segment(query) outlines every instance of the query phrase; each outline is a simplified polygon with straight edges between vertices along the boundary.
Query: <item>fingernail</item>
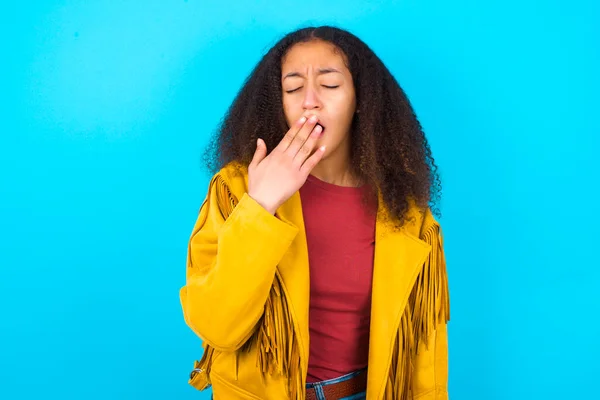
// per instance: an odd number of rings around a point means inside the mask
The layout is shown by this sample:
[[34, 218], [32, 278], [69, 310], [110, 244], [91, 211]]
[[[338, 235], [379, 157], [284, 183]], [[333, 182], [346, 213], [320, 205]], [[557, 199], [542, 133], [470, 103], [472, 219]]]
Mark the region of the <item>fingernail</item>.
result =
[[261, 139], [259, 139], [261, 138], [257, 139], [257, 146], [260, 146], [261, 144]]
[[303, 116], [299, 121], [301, 123], [307, 122], [306, 121], [306, 117]]
[[317, 133], [321, 133], [322, 129], [323, 128], [319, 125], [317, 126], [316, 126], [315, 130]]
[[326, 146], [321, 146], [320, 149], [322, 152], [325, 152], [326, 148]]
[[314, 115], [312, 116], [311, 116], [310, 120], [311, 122], [315, 122], [317, 121], [317, 117]]

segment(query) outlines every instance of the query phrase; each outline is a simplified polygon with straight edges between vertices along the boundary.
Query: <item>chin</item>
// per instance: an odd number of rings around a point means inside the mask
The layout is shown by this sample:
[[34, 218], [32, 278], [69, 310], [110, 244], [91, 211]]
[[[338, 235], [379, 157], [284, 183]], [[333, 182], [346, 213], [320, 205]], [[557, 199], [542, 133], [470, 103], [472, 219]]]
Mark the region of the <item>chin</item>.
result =
[[325, 141], [321, 140], [317, 142], [317, 148], [322, 146], [326, 146], [325, 152], [324, 153], [322, 157], [322, 161], [323, 160], [329, 157], [333, 149], [334, 150], [335, 150], [332, 144]]
[[329, 153], [331, 150], [339, 147], [340, 143], [333, 137], [324, 135], [324, 136], [318, 139], [316, 143], [317, 148], [318, 147], [322, 146], [326, 146], [326, 153]]
[[322, 146], [326, 146], [325, 154], [329, 153], [329, 149], [330, 145], [324, 138], [320, 138], [320, 139], [316, 141], [315, 148], [316, 149], [320, 148]]

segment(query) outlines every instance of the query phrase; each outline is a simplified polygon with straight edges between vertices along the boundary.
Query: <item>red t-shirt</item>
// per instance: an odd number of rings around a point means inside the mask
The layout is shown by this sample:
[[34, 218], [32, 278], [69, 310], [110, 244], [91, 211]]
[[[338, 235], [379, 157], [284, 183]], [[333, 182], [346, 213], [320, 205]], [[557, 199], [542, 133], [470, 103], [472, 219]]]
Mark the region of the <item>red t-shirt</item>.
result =
[[363, 201], [363, 194], [368, 187], [355, 188], [338, 186], [324, 182], [311, 175], [300, 190], [308, 247], [311, 289], [309, 319], [310, 351], [307, 381], [313, 382], [335, 378], [366, 367], [368, 362], [372, 277], [374, 253], [376, 210], [375, 201], [368, 208]]

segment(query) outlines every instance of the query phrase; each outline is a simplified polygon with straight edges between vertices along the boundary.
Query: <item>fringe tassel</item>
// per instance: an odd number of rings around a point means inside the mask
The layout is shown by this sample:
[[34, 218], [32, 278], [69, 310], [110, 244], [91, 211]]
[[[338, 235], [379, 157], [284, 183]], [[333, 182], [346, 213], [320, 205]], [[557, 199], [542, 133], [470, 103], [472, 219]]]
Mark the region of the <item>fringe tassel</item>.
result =
[[226, 220], [233, 211], [233, 210], [237, 204], [237, 200], [230, 191], [224, 179], [218, 174], [213, 180], [213, 184], [217, 192], [217, 201], [222, 214], [223, 219]]
[[430, 254], [425, 262], [409, 297], [408, 303], [402, 315], [399, 329], [395, 342], [384, 399], [389, 400], [408, 400], [412, 398], [411, 389], [413, 374], [413, 362], [418, 350], [418, 346], [421, 341], [428, 345], [427, 339], [438, 323], [447, 322], [450, 317], [448, 285], [443, 247], [442, 233], [438, 224], [435, 223], [425, 231], [421, 238], [433, 247]]
[[[304, 396], [303, 376], [298, 341], [289, 309], [280, 274], [277, 271], [265, 306], [264, 312], [258, 324], [258, 328], [254, 333], [236, 354], [236, 380], [238, 369], [238, 359], [240, 352], [248, 352], [254, 345], [258, 345], [257, 364], [263, 378], [268, 374], [272, 375], [276, 373], [285, 376], [288, 380], [289, 395], [292, 400], [299, 400]], [[214, 179], [214, 186], [217, 191], [217, 200], [224, 219], [229, 216], [237, 204], [237, 200], [230, 191], [224, 179], [217, 175]], [[212, 362], [213, 349], [207, 345], [203, 356], [198, 366], [209, 375]]]
[[303, 395], [302, 370], [298, 342], [285, 293], [281, 284], [281, 276], [277, 271], [269, 296], [265, 305], [265, 310], [256, 333], [244, 346], [243, 349], [250, 349], [254, 344], [258, 344], [257, 366], [261, 372], [263, 379], [267, 375], [279, 374], [287, 377], [290, 398], [295, 400], [301, 399]]

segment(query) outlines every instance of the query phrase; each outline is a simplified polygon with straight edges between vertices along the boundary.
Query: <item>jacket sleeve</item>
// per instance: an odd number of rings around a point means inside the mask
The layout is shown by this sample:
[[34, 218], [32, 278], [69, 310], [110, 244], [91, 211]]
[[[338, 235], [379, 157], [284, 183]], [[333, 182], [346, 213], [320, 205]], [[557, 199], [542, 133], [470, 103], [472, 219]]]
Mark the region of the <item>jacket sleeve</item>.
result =
[[414, 400], [448, 400], [448, 355], [447, 326], [445, 322], [441, 322], [437, 324], [436, 328], [430, 335], [427, 341], [420, 343], [415, 364], [415, 373], [413, 377], [413, 390], [415, 394]]
[[186, 271], [186, 285], [180, 289], [180, 298], [186, 323], [204, 342], [220, 351], [234, 351], [241, 347], [251, 335], [264, 310], [264, 306], [274, 279], [277, 265], [298, 232], [297, 228], [286, 223], [271, 214], [245, 193], [241, 197], [232, 210], [232, 194], [224, 178], [217, 174], [211, 181], [206, 199], [203, 204], [189, 240]]

